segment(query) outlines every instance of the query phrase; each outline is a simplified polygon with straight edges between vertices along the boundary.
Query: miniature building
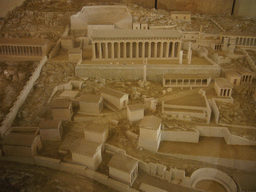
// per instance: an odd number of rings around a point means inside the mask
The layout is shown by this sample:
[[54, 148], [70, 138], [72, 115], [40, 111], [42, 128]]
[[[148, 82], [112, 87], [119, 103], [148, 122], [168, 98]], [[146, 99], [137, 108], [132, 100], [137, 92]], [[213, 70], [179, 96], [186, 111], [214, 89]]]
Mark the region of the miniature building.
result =
[[144, 105], [142, 104], [131, 104], [133, 105], [128, 105], [127, 110], [127, 114], [128, 120], [132, 122], [132, 121], [136, 121], [140, 120], [144, 118]]
[[5, 137], [1, 144], [2, 144], [3, 150], [5, 155], [10, 156], [28, 157], [32, 157], [36, 156], [39, 150], [41, 150], [42, 146], [40, 138], [40, 135], [36, 134], [26, 133], [27, 132], [21, 133], [17, 133], [13, 132], [15, 133], [10, 133], [9, 135]]
[[163, 86], [166, 87], [204, 87], [210, 86], [209, 85], [211, 81], [211, 77], [210, 75], [200, 74], [177, 74], [175, 75], [171, 74], [167, 74], [163, 76]]
[[147, 23], [141, 23], [141, 30], [147, 30], [149, 28]]
[[171, 17], [174, 19], [180, 20], [191, 21], [191, 13], [190, 12], [182, 11], [171, 11]]
[[253, 78], [254, 74], [253, 72], [246, 68], [243, 67], [239, 69], [239, 73], [240, 73], [242, 77], [241, 78], [241, 83], [252, 83]]
[[228, 38], [228, 42], [229, 44], [231, 39], [235, 39], [235, 46], [242, 47], [255, 47], [256, 45], [256, 36], [251, 36], [235, 35], [225, 34], [221, 34], [220, 38], [224, 44], [224, 39], [227, 38]]
[[101, 95], [97, 95], [87, 94], [86, 95], [82, 95], [79, 99], [80, 111], [78, 112], [91, 113], [100, 113], [102, 111], [103, 107], [103, 97]]
[[162, 101], [162, 113], [167, 114], [165, 115], [170, 115], [172, 118], [182, 120], [192, 120], [189, 118], [194, 117], [205, 120], [207, 122], [205, 123], [210, 123], [211, 113], [211, 108], [210, 106], [204, 90], [200, 89], [199, 92], [195, 92], [188, 95], [182, 96], [180, 98], [176, 98], [168, 101]]
[[62, 121], [60, 120], [43, 120], [45, 121], [41, 121], [39, 125], [41, 139], [44, 140], [61, 140], [62, 132], [63, 134], [62, 125]]
[[123, 108], [127, 107], [128, 103], [128, 97], [129, 95], [120, 91], [115, 90], [110, 88], [102, 88], [101, 91], [101, 95], [102, 95], [104, 100], [104, 104], [109, 107], [112, 107], [108, 105], [113, 105], [120, 110]]
[[91, 141], [99, 143], [105, 143], [107, 139], [109, 134], [108, 125], [104, 124], [100, 124], [92, 123], [90, 124], [85, 126], [84, 130], [84, 134], [85, 140]]
[[214, 87], [217, 94], [217, 96], [231, 97], [232, 90], [233, 86], [230, 84], [229, 80], [228, 80], [224, 78], [215, 78], [215, 80]]
[[227, 78], [231, 84], [236, 85], [240, 85], [241, 81], [241, 79], [242, 75], [240, 74], [238, 73], [240, 72], [234, 71], [228, 71], [230, 72], [226, 72], [225, 76], [226, 80]]
[[141, 25], [140, 27], [141, 24], [138, 22], [133, 22], [133, 30], [140, 30], [141, 29]]
[[60, 41], [61, 39], [61, 47], [66, 49], [70, 49], [73, 48], [74, 40], [75, 39], [71, 36], [63, 36], [65, 37], [61, 37]]
[[73, 114], [72, 102], [68, 99], [56, 99], [52, 101], [51, 106], [53, 118], [55, 120], [66, 120], [71, 121]]
[[26, 57], [40, 58], [43, 56], [47, 56], [47, 55], [52, 47], [53, 43], [48, 40], [44, 39], [21, 38], [0, 38], [0, 55], [7, 56]]
[[85, 139], [81, 139], [74, 141], [74, 142], [71, 146], [70, 150], [72, 154], [72, 161], [76, 163], [84, 165], [93, 170], [96, 170], [101, 163], [102, 161], [102, 157], [101, 152], [102, 144], [90, 141], [84, 140]]
[[129, 185], [132, 186], [133, 183], [136, 179], [138, 175], [138, 161], [130, 157], [129, 157], [122, 153], [118, 153], [112, 157], [108, 165], [109, 167], [109, 176], [113, 178]]
[[141, 59], [145, 58], [162, 59], [178, 59], [181, 48], [181, 42], [182, 34], [177, 30], [163, 30], [159, 29], [153, 30], [147, 30], [146, 34], [144, 30], [130, 30], [97, 30], [93, 31], [92, 38], [92, 60], [109, 59], [111, 60], [116, 59]]
[[152, 116], [145, 116], [141, 121], [139, 125], [140, 130], [139, 145], [140, 146], [146, 149], [154, 151], [157, 151], [161, 140], [161, 119], [155, 116], [151, 115]]
[[76, 14], [71, 16], [71, 30], [87, 30], [88, 25], [100, 26], [103, 25], [111, 25], [118, 29], [132, 29], [132, 17], [129, 12], [126, 6], [118, 5], [107, 5], [105, 6], [84, 6], [81, 11]]

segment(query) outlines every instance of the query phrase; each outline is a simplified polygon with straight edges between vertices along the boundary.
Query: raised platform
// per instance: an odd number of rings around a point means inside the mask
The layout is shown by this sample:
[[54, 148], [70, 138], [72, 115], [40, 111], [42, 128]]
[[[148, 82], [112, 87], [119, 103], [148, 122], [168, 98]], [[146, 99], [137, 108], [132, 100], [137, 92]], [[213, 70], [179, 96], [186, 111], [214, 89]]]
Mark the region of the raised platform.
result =
[[[103, 78], [107, 79], [109, 78], [125, 80], [137, 80], [143, 78], [143, 70], [144, 66], [142, 60], [115, 60], [111, 61], [84, 61], [76, 66], [75, 71], [76, 75], [83, 78], [88, 77]], [[159, 61], [149, 60], [146, 71], [147, 71], [147, 80], [156, 81], [161, 82], [164, 74], [196, 74], [200, 73], [209, 75], [213, 79], [220, 76], [221, 67], [217, 65], [212, 65], [206, 62], [205, 60], [203, 64], [198, 63], [189, 65], [185, 64], [181, 65], [177, 63], [179, 61], [167, 60], [163, 60]]]

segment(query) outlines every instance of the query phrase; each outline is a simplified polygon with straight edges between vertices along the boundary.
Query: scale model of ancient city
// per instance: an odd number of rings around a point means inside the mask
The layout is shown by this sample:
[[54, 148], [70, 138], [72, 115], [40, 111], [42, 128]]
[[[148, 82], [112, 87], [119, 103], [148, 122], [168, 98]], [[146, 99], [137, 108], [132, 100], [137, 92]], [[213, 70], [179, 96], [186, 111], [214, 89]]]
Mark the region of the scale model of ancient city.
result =
[[168, 11], [144, 8], [134, 4], [88, 4], [75, 7], [72, 1], [27, 1], [9, 13], [1, 21], [0, 56], [0, 103], [0, 159], [2, 163], [7, 161], [49, 168], [92, 179], [110, 190], [133, 192], [138, 191], [183, 191], [216, 191], [221, 192], [256, 191], [256, 84], [254, 79], [256, 70], [256, 25], [253, 19], [241, 17], [201, 15], [183, 11]]

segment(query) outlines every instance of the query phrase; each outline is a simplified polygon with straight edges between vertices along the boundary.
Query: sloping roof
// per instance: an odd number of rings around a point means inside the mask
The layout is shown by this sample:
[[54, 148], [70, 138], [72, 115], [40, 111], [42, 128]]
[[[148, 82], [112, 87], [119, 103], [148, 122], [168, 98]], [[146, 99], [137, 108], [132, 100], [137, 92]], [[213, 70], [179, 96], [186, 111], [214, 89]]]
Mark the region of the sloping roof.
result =
[[79, 101], [86, 102], [95, 103], [99, 103], [102, 98], [102, 96], [100, 95], [86, 94], [82, 95], [81, 95], [79, 99]]
[[129, 94], [120, 91], [109, 88], [105, 88], [105, 87], [101, 89], [101, 92], [107, 94], [118, 98], [122, 98], [124, 95], [128, 95]]
[[102, 144], [90, 141], [88, 141], [84, 139], [79, 139], [75, 141], [74, 141], [70, 148], [70, 151], [74, 153], [77, 153], [92, 157], [94, 156], [97, 151], [101, 146]]
[[10, 133], [9, 135], [5, 137], [3, 141], [1, 142], [3, 146], [4, 145], [19, 146], [27, 146], [27, 147], [31, 146], [34, 141], [39, 135], [33, 134], [17, 133]]
[[128, 105], [129, 110], [131, 111], [144, 110], [144, 105], [140, 103], [136, 104], [132, 104]]
[[123, 154], [117, 153], [119, 154], [114, 155], [111, 159], [108, 165], [108, 166], [122, 171], [127, 173], [131, 173], [133, 170], [138, 161], [134, 159]]
[[46, 39], [32, 38], [0, 38], [0, 44], [12, 44], [16, 45], [20, 44], [35, 45], [43, 45], [50, 42], [50, 41]]
[[51, 103], [51, 107], [55, 109], [57, 108], [60, 109], [65, 109], [70, 107], [71, 105], [71, 101], [68, 99], [55, 99], [57, 100], [53, 100]]
[[39, 128], [42, 129], [58, 129], [61, 122], [61, 120], [43, 120], [45, 121], [41, 121], [39, 124]]
[[146, 32], [143, 30], [122, 29], [121, 29], [117, 29], [113, 30], [93, 30], [92, 35], [92, 39], [97, 38], [139, 38], [180, 38], [182, 37], [182, 33], [177, 30], [172, 29], [172, 30], [159, 29], [157, 30], [147, 30]]
[[108, 125], [106, 124], [100, 124], [92, 123], [88, 125], [84, 128], [86, 131], [96, 132], [101, 133], [107, 130], [105, 129], [108, 129]]
[[217, 83], [220, 88], [233, 88], [233, 87], [229, 81], [228, 79], [224, 78], [220, 77], [222, 78], [215, 78], [215, 82]]
[[162, 119], [159, 118], [153, 115], [149, 115], [151, 116], [145, 116], [141, 121], [139, 125], [140, 128], [152, 129], [156, 130], [158, 129], [160, 124], [161, 124]]

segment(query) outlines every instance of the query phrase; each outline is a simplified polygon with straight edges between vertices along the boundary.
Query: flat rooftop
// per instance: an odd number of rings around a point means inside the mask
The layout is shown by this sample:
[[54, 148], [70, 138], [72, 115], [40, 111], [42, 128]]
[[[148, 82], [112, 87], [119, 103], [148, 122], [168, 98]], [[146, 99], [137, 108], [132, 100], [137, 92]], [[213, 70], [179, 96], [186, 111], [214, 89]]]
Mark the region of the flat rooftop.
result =
[[256, 146], [245, 146], [231, 145], [227, 145], [224, 139], [225, 138], [209, 137], [200, 137], [199, 142], [200, 143], [194, 143], [174, 142], [162, 141], [160, 145], [159, 150], [158, 152], [179, 155], [188, 155], [195, 156], [208, 157], [221, 158], [234, 159], [241, 160], [256, 161]]

